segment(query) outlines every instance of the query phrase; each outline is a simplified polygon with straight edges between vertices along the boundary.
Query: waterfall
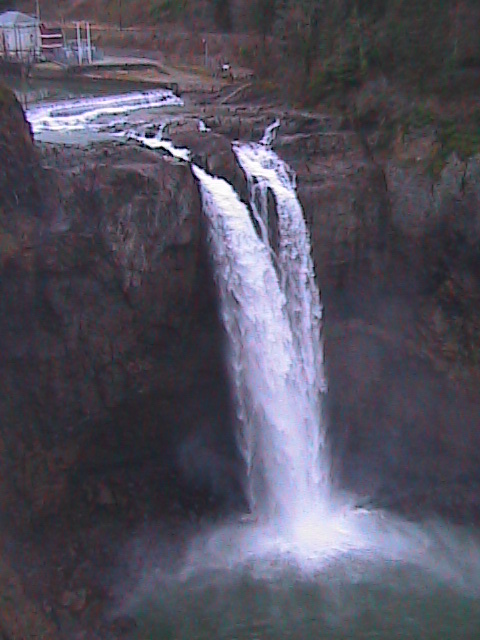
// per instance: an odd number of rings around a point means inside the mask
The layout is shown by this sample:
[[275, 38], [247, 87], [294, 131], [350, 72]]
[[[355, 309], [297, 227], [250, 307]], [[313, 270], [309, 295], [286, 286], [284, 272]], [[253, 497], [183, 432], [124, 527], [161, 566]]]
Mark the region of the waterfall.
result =
[[[322, 309], [317, 286], [315, 281], [309, 234], [302, 209], [297, 197], [294, 172], [267, 145], [269, 138], [266, 133], [260, 144], [235, 145], [234, 150], [248, 181], [251, 207], [263, 230], [276, 228], [276, 237], [264, 231], [262, 237], [276, 254], [282, 289], [286, 299], [286, 308], [300, 364], [299, 368], [300, 382], [318, 418], [305, 425], [306, 437], [310, 443], [308, 463], [318, 481], [328, 485], [328, 462], [325, 455], [320, 455], [325, 449], [325, 426], [321, 414], [320, 397], [326, 388], [323, 347], [321, 336]], [[273, 194], [275, 223], [271, 220], [272, 214], [268, 196], [269, 191]], [[267, 133], [280, 125], [277, 121], [267, 129]]]
[[[325, 428], [321, 417], [322, 393], [326, 390], [321, 335], [322, 310], [314, 278], [309, 235], [297, 196], [294, 173], [269, 147], [279, 126], [278, 120], [267, 128], [260, 144], [236, 145], [234, 150], [248, 180], [250, 211], [226, 181], [212, 177], [192, 164], [192, 170], [200, 184], [204, 212], [209, 221], [209, 237], [224, 326], [228, 337], [230, 369], [240, 427], [238, 441], [246, 462], [252, 511], [258, 516], [256, 522], [230, 521], [196, 538], [189, 549], [181, 573], [181, 594], [187, 593], [184, 580], [200, 571], [219, 567], [220, 573], [239, 565], [249, 567], [256, 577], [274, 578], [285, 561], [316, 580], [320, 571], [338, 593], [345, 576], [347, 616], [351, 611], [350, 578], [356, 585], [369, 571], [414, 566], [453, 585], [479, 594], [480, 556], [478, 541], [441, 523], [430, 525], [412, 523], [379, 511], [358, 509], [355, 496], [329, 494], [329, 468], [325, 448]], [[97, 130], [102, 116], [183, 103], [168, 90], [61, 102], [31, 109], [27, 114], [35, 135], [42, 131]], [[190, 150], [177, 148], [163, 137], [163, 124], [157, 120], [158, 133], [147, 137], [144, 124], [151, 130], [152, 119], [141, 123], [124, 118], [113, 121], [106, 117], [107, 127], [118, 124], [119, 134], [189, 162]], [[281, 618], [281, 612], [275, 604], [273, 616]], [[408, 581], [419, 579], [416, 572]], [[200, 134], [207, 133], [199, 123]]]
[[[301, 251], [309, 250], [308, 233], [295, 217], [301, 210], [290, 188], [284, 187], [285, 206], [282, 210], [281, 245], [278, 270], [271, 248], [256, 234], [247, 205], [243, 204], [231, 186], [222, 179], [212, 177], [194, 165], [192, 169], [200, 184], [204, 211], [209, 221], [209, 237], [220, 299], [222, 319], [229, 339], [230, 370], [236, 398], [238, 419], [240, 423], [239, 444], [246, 461], [252, 509], [261, 517], [278, 519], [285, 525], [318, 511], [320, 499], [318, 465], [320, 422], [319, 391], [323, 388], [321, 354], [318, 331], [321, 313], [310, 256], [299, 255]], [[292, 204], [291, 221], [287, 222], [287, 201]], [[293, 292], [294, 300], [287, 299]]]
[[[321, 398], [325, 388], [322, 341], [319, 334], [322, 314], [318, 291], [315, 284], [309, 237], [302, 210], [295, 193], [295, 176], [266, 144], [236, 145], [235, 152], [248, 178], [252, 213], [259, 224], [253, 225], [249, 209], [226, 181], [211, 176], [192, 164], [192, 171], [199, 181], [204, 212], [209, 222], [209, 241], [220, 302], [222, 319], [228, 337], [230, 370], [240, 424], [239, 443], [247, 464], [251, 503], [257, 517], [249, 526], [243, 522], [227, 525], [199, 537], [188, 553], [182, 575], [187, 577], [204, 567], [258, 566], [259, 576], [270, 575], [278, 561], [292, 563], [308, 576], [337, 567], [342, 573], [349, 571], [354, 581], [371, 567], [416, 566], [442, 578], [463, 580], [463, 573], [452, 573], [450, 556], [443, 541], [423, 527], [379, 512], [356, 508], [354, 498], [344, 494], [330, 495], [328, 462], [325, 452], [325, 429], [321, 416]], [[269, 220], [273, 213], [278, 217], [275, 242], [270, 241]], [[269, 203], [269, 190], [275, 202]], [[478, 592], [476, 576], [473, 582]]]
[[[211, 176], [192, 164], [192, 170], [200, 183], [204, 210], [210, 222], [209, 233], [224, 326], [228, 336], [231, 377], [236, 399], [239, 426], [238, 441], [247, 466], [248, 492], [252, 511], [267, 520], [278, 519], [283, 523], [305, 522], [305, 515], [319, 514], [319, 505], [325, 504], [328, 487], [328, 467], [324, 450], [325, 431], [321, 417], [321, 396], [325, 388], [322, 345], [320, 338], [322, 311], [314, 279], [309, 238], [301, 207], [296, 196], [294, 173], [269, 148], [279, 125], [277, 120], [266, 131], [259, 145], [236, 145], [235, 152], [247, 176], [250, 187], [250, 206], [261, 235], [257, 235], [249, 210], [226, 181]], [[32, 109], [27, 115], [35, 134], [43, 130], [66, 131], [81, 129], [92, 130], [116, 123], [103, 116], [184, 103], [169, 91], [157, 91], [65, 101]], [[182, 160], [190, 161], [189, 149], [179, 149], [163, 137], [164, 123], [159, 122], [156, 136], [147, 135], [143, 127], [119, 119], [119, 136], [133, 139], [152, 149], [161, 149]], [[275, 225], [270, 219], [269, 192], [275, 200]]]
[[273, 142], [276, 136], [277, 131], [280, 126], [280, 122], [277, 118], [273, 123], [266, 128], [264, 135], [260, 141], [260, 144], [263, 145], [270, 146]]

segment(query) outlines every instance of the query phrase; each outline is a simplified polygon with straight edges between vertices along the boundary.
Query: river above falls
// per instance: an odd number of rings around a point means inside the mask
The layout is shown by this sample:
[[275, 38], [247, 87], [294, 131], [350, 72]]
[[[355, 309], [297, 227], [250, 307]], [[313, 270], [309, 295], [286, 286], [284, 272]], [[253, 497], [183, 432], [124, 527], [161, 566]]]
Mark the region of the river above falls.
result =
[[15, 92], [25, 111], [27, 119], [30, 123], [36, 142], [83, 146], [96, 142], [114, 141], [127, 136], [129, 131], [139, 135], [149, 131], [157, 132], [160, 127], [177, 118], [184, 112], [184, 101], [169, 90], [152, 85], [127, 82], [97, 81], [78, 79], [69, 81], [23, 80], [16, 78], [8, 78], [7, 83]]

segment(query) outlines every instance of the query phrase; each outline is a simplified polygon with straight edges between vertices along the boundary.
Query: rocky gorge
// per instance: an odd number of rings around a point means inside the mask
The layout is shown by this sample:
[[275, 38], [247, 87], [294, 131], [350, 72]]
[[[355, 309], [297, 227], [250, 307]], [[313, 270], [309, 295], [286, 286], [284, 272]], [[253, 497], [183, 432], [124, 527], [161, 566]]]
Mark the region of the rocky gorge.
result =
[[[110, 603], [111, 587], [100, 572], [116, 563], [115, 548], [147, 521], [192, 520], [227, 509], [244, 510], [242, 464], [235, 448], [235, 414], [226, 375], [224, 337], [220, 322], [197, 185], [186, 162], [139, 147], [135, 142], [98, 144], [83, 148], [35, 145], [20, 106], [7, 90], [0, 94], [0, 153], [1, 403], [0, 459], [3, 471], [0, 488], [5, 544], [15, 578], [18, 594], [39, 603], [46, 637], [70, 637], [88, 627], [88, 637], [128, 637], [133, 621], [115, 621], [100, 633], [97, 627]], [[365, 497], [366, 502], [399, 510], [413, 518], [436, 513], [459, 522], [477, 522], [480, 514], [478, 353], [480, 338], [479, 159], [450, 156], [436, 176], [428, 170], [436, 133], [426, 128], [406, 136], [399, 133], [388, 151], [376, 146], [375, 134], [336, 114], [306, 113], [240, 97], [226, 101], [223, 96], [193, 107], [169, 129], [174, 143], [191, 149], [194, 160], [214, 174], [227, 178], [247, 202], [247, 184], [231, 150], [232, 139], [259, 139], [266, 124], [279, 116], [282, 124], [274, 148], [296, 170], [298, 191], [311, 231], [314, 259], [326, 314], [324, 331], [329, 388], [327, 407], [335, 482]], [[0, 615], [0, 626], [6, 638], [20, 636], [9, 616]], [[201, 116], [212, 132], [198, 133], [197, 117]]]

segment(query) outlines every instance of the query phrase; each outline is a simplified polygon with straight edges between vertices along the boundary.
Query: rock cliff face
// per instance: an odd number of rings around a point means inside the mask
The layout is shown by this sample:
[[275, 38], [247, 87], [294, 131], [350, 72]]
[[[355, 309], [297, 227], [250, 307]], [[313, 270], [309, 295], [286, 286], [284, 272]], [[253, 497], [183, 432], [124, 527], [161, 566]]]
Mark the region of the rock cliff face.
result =
[[[0, 468], [1, 543], [14, 522], [18, 539], [8, 545], [15, 571], [0, 559], [1, 593], [17, 606], [0, 611], [0, 631], [9, 636], [76, 637], [78, 618], [91, 639], [111, 637], [109, 630], [97, 632], [106, 591], [104, 581], [123, 535], [131, 536], [152, 517], [193, 517], [232, 500], [241, 507], [243, 469], [234, 444], [235, 419], [224, 362], [224, 342], [204, 233], [198, 188], [186, 164], [133, 145], [100, 145], [87, 149], [35, 147], [22, 111], [10, 93], [0, 89]], [[398, 139], [388, 155], [377, 148], [369, 135], [334, 117], [285, 112], [275, 149], [297, 171], [299, 196], [311, 229], [314, 259], [326, 313], [325, 342], [329, 391], [326, 399], [335, 482], [370, 497], [370, 502], [423, 517], [431, 511], [464, 521], [480, 518], [478, 355], [480, 351], [480, 160], [451, 157], [434, 177], [429, 169], [434, 133], [426, 131]], [[190, 147], [197, 163], [230, 181], [244, 200], [248, 200], [246, 180], [231, 150], [231, 139], [257, 139], [278, 113], [242, 105], [218, 106], [201, 114], [213, 132], [199, 135], [197, 113], [172, 127], [173, 142]]]
[[[0, 328], [3, 431], [1, 451], [8, 478], [3, 490], [4, 505], [23, 497], [33, 513], [54, 513], [83, 474], [161, 461], [206, 495], [235, 493], [239, 475], [233, 440], [233, 417], [223, 361], [223, 339], [204, 242], [198, 189], [187, 165], [134, 146], [106, 146], [79, 152], [46, 148], [40, 165], [20, 108], [9, 102], [19, 154], [4, 175], [0, 264], [4, 291]], [[411, 510], [417, 502], [457, 517], [468, 517], [479, 512], [478, 483], [478, 377], [480, 277], [476, 247], [480, 235], [478, 158], [463, 162], [453, 155], [435, 176], [428, 168], [435, 135], [427, 131], [398, 138], [388, 154], [375, 147], [370, 136], [336, 117], [285, 112], [275, 148], [297, 171], [299, 195], [311, 227], [313, 251], [326, 312], [326, 352], [330, 391], [327, 398], [335, 476], [340, 481], [383, 502]], [[223, 106], [202, 114], [213, 133], [199, 135], [196, 116], [171, 126], [174, 143], [190, 147], [196, 161], [232, 183], [246, 201], [246, 183], [231, 151], [230, 139], [259, 134], [275, 114], [242, 107]], [[20, 167], [29, 167], [28, 180], [19, 180]], [[10, 148], [13, 140], [4, 136], [0, 150]], [[22, 184], [22, 194], [11, 194], [15, 184]]]
[[[126, 474], [147, 464], [160, 471], [176, 473], [194, 493], [203, 490], [223, 498], [236, 489], [227, 460], [235, 460], [229, 393], [223, 368], [222, 341], [211, 274], [205, 247], [198, 189], [188, 165], [133, 146], [102, 147], [85, 151], [45, 149], [41, 164], [20, 108], [11, 100], [5, 117], [11, 118], [1, 130], [0, 148], [4, 154], [0, 235], [0, 273], [2, 288], [0, 319], [0, 412], [3, 420], [0, 435], [0, 463], [4, 471], [0, 490], [2, 507], [22, 519], [56, 512], [74, 499], [82, 499], [89, 491], [90, 476], [100, 473], [108, 485], [108, 475], [121, 468]], [[192, 465], [195, 455], [184, 443], [195, 442], [209, 461], [206, 471]]]
[[478, 157], [462, 162], [452, 155], [437, 176], [430, 171], [432, 146], [437, 144], [430, 131], [419, 131], [414, 135], [397, 138], [393, 149], [383, 153], [370, 143], [366, 134], [331, 118], [318, 123], [314, 132], [285, 135], [277, 142], [277, 150], [297, 170], [299, 194], [311, 227], [317, 274], [326, 310], [326, 357], [330, 391], [327, 398], [336, 476], [355, 489], [378, 497], [379, 502], [425, 513], [432, 509], [461, 519], [480, 516], [478, 457], [480, 438], [477, 427], [480, 398], [478, 391], [478, 362], [480, 327], [480, 264], [478, 260], [480, 184], [477, 171]]
[[[435, 176], [430, 165], [438, 143], [432, 131], [422, 130], [398, 137], [387, 151], [379, 145], [375, 131], [358, 129], [340, 117], [286, 111], [280, 115], [282, 124], [274, 148], [296, 170], [299, 196], [311, 229], [314, 259], [326, 314], [326, 356], [329, 387], [327, 402], [335, 481], [374, 497], [372, 501], [423, 515], [432, 510], [461, 520], [480, 516], [480, 480], [478, 462], [480, 438], [477, 427], [480, 398], [478, 391], [478, 355], [480, 347], [480, 270], [478, 261], [480, 184], [477, 174], [478, 157], [463, 163], [453, 155]], [[175, 141], [195, 149], [198, 159], [234, 184], [241, 197], [248, 202], [245, 184], [223, 143], [225, 139], [259, 140], [266, 125], [278, 117], [278, 112], [237, 105], [205, 108], [204, 118], [222, 144], [212, 144], [212, 134], [202, 137], [185, 122], [172, 131]]]
[[[39, 204], [37, 200], [40, 194], [38, 176], [39, 172], [38, 157], [33, 147], [30, 129], [20, 106], [11, 92], [0, 84], [0, 192], [1, 196], [0, 206], [4, 207], [14, 205], [24, 207]], [[22, 176], [22, 180], [18, 181], [18, 176]]]
[[[37, 601], [57, 593], [60, 607], [71, 606], [73, 592], [94, 629], [99, 617], [88, 608], [97, 566], [107, 568], [110, 539], [150, 517], [175, 516], [177, 508], [192, 517], [232, 499], [240, 506], [243, 470], [234, 445], [234, 418], [224, 362], [224, 334], [220, 325], [197, 185], [187, 164], [132, 145], [99, 145], [89, 149], [35, 148], [21, 109], [9, 92], [0, 91], [0, 461], [0, 504], [7, 523], [28, 538], [37, 527], [40, 553], [27, 563], [27, 546], [20, 544], [19, 567], [38, 567], [38, 586], [27, 577]], [[368, 134], [335, 117], [285, 112], [275, 149], [297, 172], [299, 193], [311, 230], [314, 258], [326, 313], [325, 340], [329, 389], [327, 405], [335, 482], [369, 496], [373, 503], [424, 517], [430, 510], [462, 521], [480, 518], [478, 353], [480, 346], [480, 160], [451, 157], [435, 176], [430, 170], [431, 150], [437, 143], [431, 131], [399, 138], [387, 154], [377, 148]], [[172, 127], [173, 142], [190, 147], [197, 163], [229, 180], [247, 202], [247, 184], [231, 150], [231, 139], [257, 138], [277, 113], [240, 106], [218, 106], [201, 114], [213, 132], [199, 136], [197, 114]], [[60, 627], [65, 637], [74, 637], [75, 626], [68, 616], [52, 626], [35, 609], [31, 629], [52, 627], [51, 638]], [[0, 630], [20, 637], [19, 616], [1, 613]], [[0, 563], [0, 572], [16, 584], [18, 576]], [[21, 584], [15, 597], [23, 611], [23, 589]], [[67, 536], [73, 543], [60, 550]]]

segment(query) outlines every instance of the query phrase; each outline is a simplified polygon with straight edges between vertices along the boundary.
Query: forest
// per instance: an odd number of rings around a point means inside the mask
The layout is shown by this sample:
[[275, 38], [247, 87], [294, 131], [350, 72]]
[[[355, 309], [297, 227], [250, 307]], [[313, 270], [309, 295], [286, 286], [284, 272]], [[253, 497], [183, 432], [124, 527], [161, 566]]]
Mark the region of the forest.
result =
[[[326, 87], [343, 89], [360, 84], [365, 80], [380, 73], [421, 87], [426, 83], [438, 85], [451, 91], [451, 77], [480, 67], [480, 3], [476, 0], [121, 0], [58, 0], [40, 0], [42, 15], [51, 20], [88, 19], [125, 28], [145, 26], [198, 33], [219, 33], [229, 37], [241, 34], [255, 36], [256, 47], [241, 46], [239, 53], [245, 66], [252, 67], [261, 79], [279, 80], [293, 94], [308, 91], [315, 98], [321, 99]], [[15, 9], [31, 12], [36, 8], [33, 0], [0, 0], [0, 10]]]
[[149, 8], [152, 21], [169, 21], [181, 23], [194, 27], [197, 22], [210, 21], [213, 28], [223, 32], [254, 32], [261, 36], [263, 47], [256, 60], [257, 70], [268, 76], [285, 77], [285, 70], [293, 69], [295, 73], [287, 73], [289, 85], [321, 95], [325, 86], [337, 85], [343, 88], [357, 85], [370, 75], [379, 72], [420, 84], [433, 77], [440, 79], [465, 69], [471, 69], [480, 65], [480, 4], [475, 0], [244, 0], [211, 0], [207, 2], [195, 2], [191, 0], [153, 0]]

